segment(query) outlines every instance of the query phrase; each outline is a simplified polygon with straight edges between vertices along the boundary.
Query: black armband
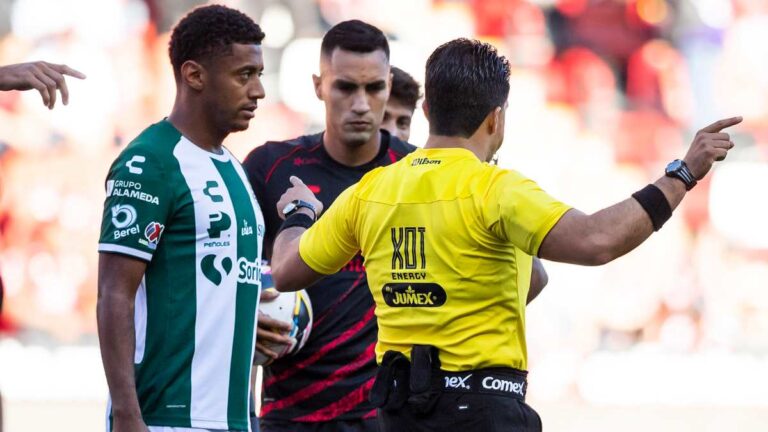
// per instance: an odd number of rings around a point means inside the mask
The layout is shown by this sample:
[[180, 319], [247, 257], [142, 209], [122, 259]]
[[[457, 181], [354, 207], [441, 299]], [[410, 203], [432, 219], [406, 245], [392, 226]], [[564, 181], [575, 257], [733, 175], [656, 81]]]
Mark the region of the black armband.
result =
[[672, 214], [672, 210], [663, 192], [656, 185], [650, 184], [631, 195], [639, 203], [650, 218], [655, 232], [658, 231], [668, 221]]
[[295, 213], [285, 219], [278, 231], [278, 234], [284, 230], [289, 228], [296, 227], [302, 227], [308, 230], [315, 222], [314, 218], [303, 213]]

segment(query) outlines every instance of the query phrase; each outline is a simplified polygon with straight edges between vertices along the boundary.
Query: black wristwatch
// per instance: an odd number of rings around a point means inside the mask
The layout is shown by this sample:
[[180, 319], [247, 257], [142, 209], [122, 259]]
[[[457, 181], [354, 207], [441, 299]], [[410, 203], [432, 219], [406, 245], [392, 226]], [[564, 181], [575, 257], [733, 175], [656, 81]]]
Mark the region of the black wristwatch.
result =
[[285, 206], [282, 211], [283, 215], [287, 218], [297, 212], [300, 208], [305, 208], [309, 209], [312, 213], [313, 220], [317, 220], [317, 213], [316, 209], [314, 205], [308, 202], [303, 200], [298, 199], [292, 201]]
[[680, 180], [685, 184], [686, 190], [691, 190], [697, 183], [697, 181], [687, 166], [685, 162], [679, 159], [676, 159], [668, 164], [665, 171], [665, 176], [676, 178]]

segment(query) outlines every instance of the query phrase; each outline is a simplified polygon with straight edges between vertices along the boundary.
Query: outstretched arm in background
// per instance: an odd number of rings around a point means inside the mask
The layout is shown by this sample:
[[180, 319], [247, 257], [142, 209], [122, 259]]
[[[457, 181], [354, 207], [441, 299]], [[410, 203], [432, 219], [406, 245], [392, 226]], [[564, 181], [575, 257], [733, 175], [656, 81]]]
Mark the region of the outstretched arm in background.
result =
[[84, 74], [65, 65], [54, 64], [42, 61], [28, 63], [15, 64], [0, 67], [0, 91], [15, 90], [23, 91], [33, 89], [39, 91], [46, 107], [52, 110], [56, 101], [56, 89], [60, 91], [64, 105], [68, 105], [69, 93], [64, 75], [68, 75], [80, 79], [87, 78]]

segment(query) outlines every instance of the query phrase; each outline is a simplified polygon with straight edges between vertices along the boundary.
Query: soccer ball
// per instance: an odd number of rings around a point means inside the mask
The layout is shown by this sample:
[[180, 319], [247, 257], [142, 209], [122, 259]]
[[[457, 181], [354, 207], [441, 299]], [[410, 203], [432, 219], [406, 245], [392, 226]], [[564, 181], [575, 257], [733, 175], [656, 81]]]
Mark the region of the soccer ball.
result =
[[[277, 353], [279, 358], [297, 353], [305, 344], [309, 337], [313, 322], [313, 315], [311, 303], [308, 295], [304, 289], [296, 292], [281, 293], [277, 298], [268, 302], [260, 302], [259, 311], [273, 319], [292, 323], [292, 327], [287, 336], [293, 340], [290, 344], [280, 344], [266, 341], [262, 344]], [[274, 289], [270, 273], [262, 274], [262, 286], [268, 289]], [[262, 365], [268, 362], [270, 358], [256, 350], [254, 364]]]

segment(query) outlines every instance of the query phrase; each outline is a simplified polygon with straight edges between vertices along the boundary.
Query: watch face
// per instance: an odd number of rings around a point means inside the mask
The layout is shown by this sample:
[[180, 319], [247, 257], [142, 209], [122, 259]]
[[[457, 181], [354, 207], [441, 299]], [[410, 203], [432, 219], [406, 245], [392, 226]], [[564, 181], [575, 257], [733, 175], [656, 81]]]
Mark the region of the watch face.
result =
[[288, 215], [290, 213], [296, 208], [296, 204], [292, 202], [291, 202], [285, 206], [282, 211], [284, 215]]
[[682, 161], [678, 159], [669, 163], [667, 167], [667, 172], [670, 172], [675, 171], [681, 168], [682, 166]]

